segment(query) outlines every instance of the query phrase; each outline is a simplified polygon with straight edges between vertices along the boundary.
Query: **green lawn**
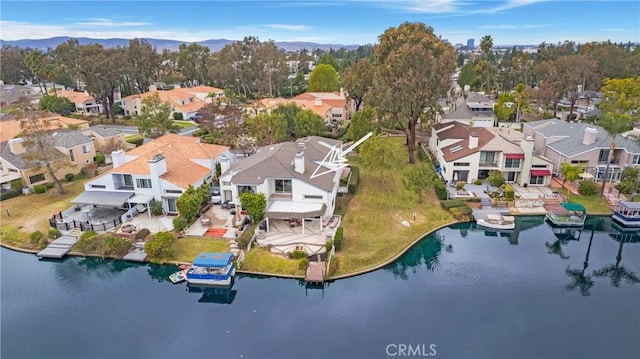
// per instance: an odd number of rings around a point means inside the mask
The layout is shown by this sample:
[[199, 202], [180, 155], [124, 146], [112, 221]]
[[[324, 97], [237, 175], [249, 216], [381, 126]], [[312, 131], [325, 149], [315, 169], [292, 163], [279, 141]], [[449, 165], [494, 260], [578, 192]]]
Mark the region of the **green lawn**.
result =
[[[395, 164], [381, 173], [377, 170], [373, 171], [364, 167], [360, 159], [356, 157], [350, 158], [350, 163], [360, 168], [360, 185], [358, 191], [349, 201], [346, 213], [343, 218], [344, 236], [343, 248], [336, 256], [339, 264], [334, 275], [344, 275], [366, 269], [389, 260], [402, 251], [417, 238], [439, 226], [454, 221], [449, 213], [442, 209], [435, 194], [431, 189], [423, 204], [419, 204], [417, 195], [406, 190], [402, 183], [402, 171], [408, 164], [404, 137], [390, 137], [387, 141], [392, 141], [396, 148], [397, 158]], [[400, 223], [404, 220], [410, 221], [411, 227], [405, 227]], [[413, 220], [414, 210], [417, 218]]]
[[277, 256], [272, 254], [266, 249], [254, 246], [252, 250], [246, 255], [245, 260], [241, 268], [243, 270], [274, 274], [304, 276], [304, 270], [298, 268], [299, 260], [290, 259]]
[[191, 263], [196, 256], [201, 252], [229, 252], [229, 241], [227, 240], [208, 237], [185, 237], [177, 239], [174, 245], [174, 249], [176, 253], [176, 261]]
[[194, 127], [195, 125], [193, 122], [189, 121], [180, 121], [174, 120], [173, 123], [177, 125], [180, 129], [191, 128], [189, 127]]
[[578, 203], [583, 205], [587, 210], [588, 213], [610, 213], [612, 212], [604, 196], [601, 201], [599, 194], [587, 196], [588, 195], [576, 195], [569, 192], [568, 195], [568, 202]]

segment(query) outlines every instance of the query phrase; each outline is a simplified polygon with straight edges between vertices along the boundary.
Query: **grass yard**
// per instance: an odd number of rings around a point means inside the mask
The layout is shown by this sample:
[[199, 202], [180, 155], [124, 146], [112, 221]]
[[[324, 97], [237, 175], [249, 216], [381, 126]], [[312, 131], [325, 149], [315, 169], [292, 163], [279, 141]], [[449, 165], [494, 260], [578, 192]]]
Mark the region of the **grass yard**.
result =
[[568, 201], [581, 204], [586, 208], [588, 213], [612, 213], [612, 212], [604, 196], [601, 201], [599, 194], [587, 196], [588, 195], [576, 195], [571, 193], [567, 191], [568, 193]]
[[272, 254], [266, 249], [254, 246], [252, 250], [246, 255], [245, 260], [241, 268], [243, 270], [260, 272], [274, 274], [304, 276], [304, 270], [298, 268], [299, 260], [290, 259], [277, 256]]
[[195, 124], [193, 122], [189, 121], [180, 121], [174, 120], [173, 123], [179, 127], [181, 129], [190, 128], [195, 126]]
[[196, 256], [201, 252], [229, 252], [229, 241], [227, 240], [208, 237], [185, 237], [177, 239], [174, 248], [176, 255], [176, 260], [180, 262], [186, 262], [191, 263]]
[[22, 247], [28, 239], [32, 232], [39, 230], [46, 234], [49, 228], [48, 219], [55, 213], [62, 211], [71, 207], [70, 201], [84, 191], [84, 184], [85, 180], [77, 180], [68, 184], [63, 184], [67, 194], [59, 196], [55, 188], [49, 189], [44, 194], [37, 194], [23, 195], [0, 202], [1, 209], [0, 214], [0, 228], [3, 233], [1, 241], [15, 246]]
[[[408, 164], [404, 137], [391, 137], [387, 139], [393, 142], [396, 148], [397, 159], [394, 165], [382, 171], [367, 169], [357, 157], [350, 158], [350, 162], [360, 168], [360, 183], [358, 191], [348, 203], [348, 208], [343, 219], [344, 239], [341, 251], [337, 253], [339, 265], [334, 274], [337, 276], [352, 273], [369, 268], [390, 259], [402, 251], [417, 238], [439, 226], [454, 221], [449, 213], [442, 208], [433, 190], [428, 190], [428, 195], [424, 196], [424, 203], [419, 204], [417, 195], [406, 190], [402, 183], [402, 171]], [[400, 224], [404, 220], [410, 221], [411, 227], [405, 227]], [[414, 210], [417, 218], [413, 220]]]

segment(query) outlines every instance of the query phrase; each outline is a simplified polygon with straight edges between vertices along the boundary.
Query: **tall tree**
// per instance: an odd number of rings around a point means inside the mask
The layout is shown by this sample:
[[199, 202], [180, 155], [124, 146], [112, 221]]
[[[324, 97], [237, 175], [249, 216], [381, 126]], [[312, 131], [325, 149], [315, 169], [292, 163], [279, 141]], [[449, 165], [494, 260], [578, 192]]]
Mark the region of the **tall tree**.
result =
[[40, 113], [32, 112], [27, 114], [27, 117], [20, 122], [21, 131], [26, 151], [24, 158], [27, 163], [38, 168], [45, 168], [50, 177], [53, 181], [57, 190], [58, 194], [63, 195], [65, 191], [60, 181], [57, 177], [55, 173], [60, 166], [66, 162], [65, 156], [55, 148], [55, 139], [49, 132], [53, 127], [49, 122], [40, 119]]
[[357, 62], [346, 69], [341, 79], [342, 84], [348, 95], [354, 101], [356, 113], [360, 109], [363, 99], [368, 90], [372, 87], [375, 68], [367, 58], [356, 61]]
[[340, 68], [338, 61], [328, 52], [324, 52], [319, 58], [317, 62], [317, 65], [324, 64], [329, 65], [335, 69], [337, 72]]
[[493, 40], [491, 36], [490, 35], [486, 35], [481, 38], [480, 45], [480, 47], [485, 56], [486, 60], [488, 61], [488, 65], [486, 70], [487, 76], [487, 83], [486, 81], [487, 87], [487, 92], [489, 92], [491, 88], [490, 83], [490, 75], [491, 63], [489, 57], [489, 55], [493, 46]]
[[242, 108], [233, 104], [227, 105], [226, 102], [214, 102], [202, 108], [198, 112], [202, 119], [202, 123], [201, 127], [206, 128], [209, 132], [216, 140], [218, 144], [229, 146], [234, 146], [236, 138], [246, 130], [243, 125], [244, 117], [244, 112]]
[[312, 110], [308, 109], [306, 110], [302, 110], [298, 112], [294, 120], [294, 129], [295, 137], [299, 138], [303, 137], [310, 136], [322, 135], [326, 130], [326, 126], [322, 117], [316, 114]]
[[563, 162], [560, 167], [560, 173], [563, 177], [562, 188], [564, 188], [566, 181], [572, 182], [576, 180], [582, 171], [582, 165], [573, 165], [568, 162]]
[[1, 80], [8, 84], [17, 84], [33, 76], [26, 64], [25, 59], [29, 51], [28, 49], [23, 49], [16, 46], [7, 45], [3, 45], [0, 51], [0, 75]]
[[352, 118], [349, 127], [347, 131], [347, 137], [353, 141], [357, 141], [368, 133], [376, 131], [377, 126], [376, 123], [376, 112], [374, 108], [366, 108], [361, 111], [355, 113]]
[[78, 39], [70, 39], [67, 41], [60, 44], [53, 50], [52, 54], [55, 61], [60, 67], [60, 72], [64, 74], [71, 79], [72, 85], [75, 88], [81, 80], [79, 64], [79, 55], [80, 47]]
[[114, 100], [115, 94], [118, 90], [122, 82], [124, 75], [123, 70], [125, 67], [125, 56], [123, 48], [111, 48], [105, 49], [101, 44], [93, 44], [80, 47], [79, 57], [80, 73], [85, 83], [86, 90], [96, 98], [102, 102], [107, 119], [111, 118], [115, 124], [115, 117], [113, 113]]
[[262, 145], [277, 143], [286, 140], [289, 135], [286, 117], [282, 114], [273, 113], [269, 114], [263, 113], [252, 117], [248, 117], [245, 122], [249, 135], [255, 137], [258, 143]]
[[177, 58], [177, 69], [184, 75], [189, 86], [193, 86], [196, 82], [203, 85], [206, 81], [208, 72], [209, 48], [206, 46], [195, 43], [188, 44], [190, 45], [182, 44], [179, 46]]
[[420, 117], [427, 108], [438, 108], [438, 101], [447, 94], [451, 85], [451, 76], [455, 69], [456, 63], [456, 57], [453, 48], [435, 35], [432, 28], [420, 23], [407, 23], [402, 24], [397, 28], [389, 28], [380, 37], [380, 43], [375, 47], [376, 64], [377, 68], [374, 77], [374, 85], [372, 100], [378, 110], [379, 115], [390, 117], [404, 127], [407, 139], [409, 162], [414, 164], [415, 158], [416, 126]]
[[25, 63], [30, 71], [36, 78], [41, 89], [43, 94], [46, 94], [46, 84], [44, 85], [44, 89], [42, 89], [43, 82], [44, 76], [44, 70], [45, 64], [44, 55], [41, 51], [37, 50], [33, 50], [29, 52], [25, 59]]
[[173, 122], [172, 117], [173, 110], [170, 104], [165, 102], [161, 101], [157, 93], [153, 93], [152, 95], [145, 98], [142, 102], [142, 107], [140, 116], [138, 117], [139, 125], [139, 129], [141, 133], [150, 138], [156, 138], [164, 135], [168, 132], [178, 133], [178, 126]]
[[309, 86], [308, 90], [312, 92], [330, 92], [339, 90], [339, 79], [337, 71], [330, 65], [325, 64], [321, 64], [316, 66], [309, 76]]
[[379, 170], [379, 175], [383, 184], [385, 183], [384, 176], [384, 169], [389, 167], [389, 166], [395, 159], [395, 154], [393, 144], [389, 139], [381, 136], [374, 136], [363, 142], [358, 151], [365, 165], [370, 168]]
[[132, 84], [140, 94], [148, 91], [151, 80], [157, 72], [160, 65], [160, 57], [155, 48], [145, 39], [133, 39], [129, 41], [129, 45], [126, 49], [126, 54], [128, 77], [132, 80]]
[[616, 138], [621, 133], [631, 130], [633, 127], [633, 121], [629, 115], [623, 115], [610, 112], [603, 112], [603, 120], [598, 121], [598, 125], [606, 130], [611, 138], [608, 157], [603, 178], [600, 196], [600, 200], [602, 200], [606, 183], [609, 175], [610, 164], [615, 160]]
[[287, 131], [289, 136], [295, 136], [295, 119], [301, 110], [295, 103], [291, 103], [286, 105], [280, 105], [273, 110], [271, 114], [282, 115], [285, 117], [287, 124]]
[[475, 67], [472, 62], [468, 62], [462, 66], [457, 82], [460, 87], [464, 90], [465, 86], [470, 86], [470, 87], [474, 84], [476, 76]]

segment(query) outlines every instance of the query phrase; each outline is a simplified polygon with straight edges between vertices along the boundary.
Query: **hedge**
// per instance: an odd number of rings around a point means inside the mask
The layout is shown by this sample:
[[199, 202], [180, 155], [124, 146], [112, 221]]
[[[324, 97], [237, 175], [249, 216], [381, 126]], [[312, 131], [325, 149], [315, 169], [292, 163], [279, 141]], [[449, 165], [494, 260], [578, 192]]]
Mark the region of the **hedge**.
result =
[[462, 200], [458, 199], [454, 199], [450, 200], [447, 200], [441, 201], [441, 206], [446, 209], [448, 210], [452, 208], [459, 207], [466, 207], [465, 203]]
[[7, 199], [13, 198], [18, 196], [22, 193], [21, 192], [11, 189], [4, 192], [0, 193], [0, 201]]
[[352, 194], [356, 193], [358, 187], [359, 181], [359, 168], [355, 166], [351, 166], [351, 178], [348, 187], [348, 191], [351, 195]]
[[34, 192], [38, 194], [43, 193], [46, 191], [46, 187], [43, 185], [35, 185], [33, 188]]
[[440, 179], [434, 181], [434, 189], [438, 198], [441, 200], [447, 200], [448, 196], [446, 186]]
[[340, 250], [342, 246], [343, 238], [343, 227], [338, 227], [336, 230], [335, 236], [334, 239], [334, 245], [336, 250]]
[[140, 146], [142, 145], [144, 141], [144, 137], [143, 137], [139, 135], [131, 135], [126, 138], [126, 142], [129, 143], [136, 145], [136, 147]]

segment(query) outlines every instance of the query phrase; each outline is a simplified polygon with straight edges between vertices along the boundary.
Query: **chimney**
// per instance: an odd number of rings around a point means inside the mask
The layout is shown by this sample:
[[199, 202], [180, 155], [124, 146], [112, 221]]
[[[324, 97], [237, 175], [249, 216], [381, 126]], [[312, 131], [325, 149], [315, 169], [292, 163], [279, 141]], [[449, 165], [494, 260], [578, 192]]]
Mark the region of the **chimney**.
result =
[[478, 137], [477, 133], [473, 132], [469, 134], [469, 143], [468, 147], [471, 149], [473, 149], [477, 147], [478, 145]]
[[112, 161], [113, 165], [113, 168], [116, 168], [126, 163], [126, 156], [123, 150], [119, 149], [121, 150], [113, 151], [111, 154]]
[[221, 174], [223, 174], [229, 170], [231, 165], [229, 159], [226, 155], [222, 155], [220, 158], [219, 162], [221, 165]]
[[151, 159], [148, 162], [150, 173], [151, 178], [157, 178], [166, 173], [167, 171], [166, 160], [162, 153], [157, 154]]
[[321, 106], [322, 104], [322, 100], [321, 98], [317, 98], [315, 99], [314, 100], [314, 106]]
[[595, 128], [587, 127], [584, 129], [583, 140], [583, 144], [585, 145], [589, 145], [595, 143], [597, 135], [597, 129]]
[[90, 93], [89, 95], [88, 91], [85, 90], [84, 93], [85, 96], [90, 96]]
[[155, 85], [151, 85], [150, 84], [149, 89], [150, 92], [157, 91], [157, 86]]
[[339, 93], [341, 98], [344, 98], [345, 96], [344, 92], [344, 88], [342, 87], [340, 87], [340, 93]]
[[26, 150], [24, 144], [24, 140], [21, 138], [16, 138], [8, 140], [11, 153], [16, 154], [21, 154], [26, 153]]
[[302, 174], [305, 172], [304, 157], [304, 152], [302, 151], [298, 151], [295, 156], [294, 159], [294, 168], [295, 172]]
[[534, 140], [532, 136], [524, 135], [520, 143], [520, 146], [524, 153], [525, 158], [522, 162], [522, 170], [519, 176], [519, 185], [523, 186], [528, 183], [530, 178], [529, 174], [531, 170], [533, 162]]

